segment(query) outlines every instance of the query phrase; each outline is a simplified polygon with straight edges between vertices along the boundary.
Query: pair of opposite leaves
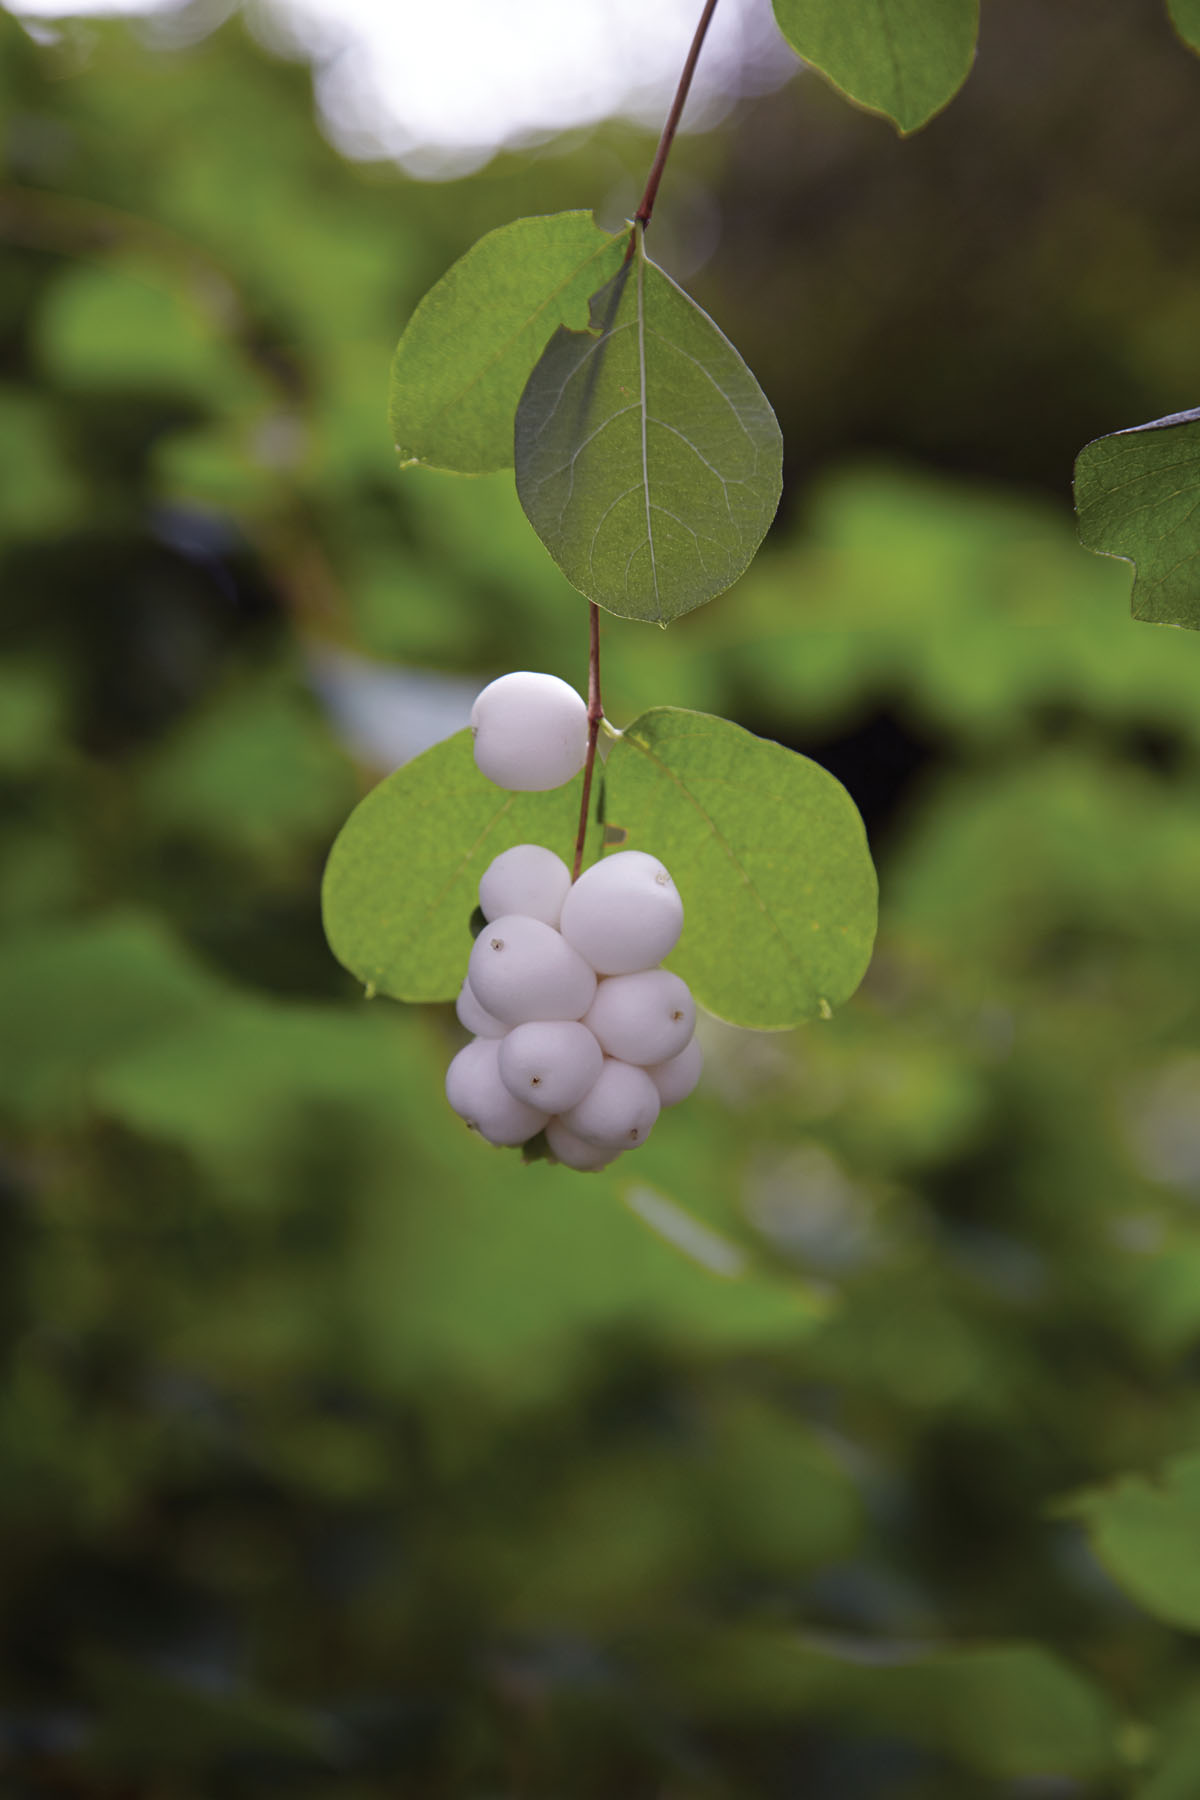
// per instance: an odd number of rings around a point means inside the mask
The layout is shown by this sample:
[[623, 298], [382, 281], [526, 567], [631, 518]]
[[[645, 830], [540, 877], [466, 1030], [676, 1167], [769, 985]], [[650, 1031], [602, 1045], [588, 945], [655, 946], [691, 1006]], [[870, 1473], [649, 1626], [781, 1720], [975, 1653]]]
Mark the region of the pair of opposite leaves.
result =
[[[664, 623], [727, 589], [749, 564], [773, 518], [781, 489], [782, 442], [771, 407], [739, 355], [700, 309], [646, 257], [641, 229], [604, 235], [584, 211], [517, 221], [481, 239], [424, 297], [401, 341], [393, 367], [391, 418], [401, 458], [460, 473], [484, 473], [515, 464], [518, 493], [529, 520], [570, 581], [588, 598], [621, 616]], [[903, 131], [916, 130], [950, 99], [970, 71], [978, 28], [978, 0], [773, 0], [780, 29], [802, 58], [856, 102], [885, 114]]]
[[[516, 221], [485, 236], [429, 291], [409, 322], [393, 364], [390, 419], [402, 459], [470, 475], [514, 465], [520, 501], [551, 554], [580, 592], [620, 616], [665, 623], [724, 591], [748, 565], [774, 516], [781, 488], [782, 442], [773, 411], [743, 360], [706, 315], [645, 256], [641, 230], [604, 235], [585, 211]], [[858, 986], [875, 932], [875, 880], [860, 820], [844, 789], [815, 764], [719, 719], [661, 708], [629, 726], [610, 757], [605, 784], [632, 842], [672, 856], [698, 904], [679, 968], [708, 1009], [741, 1023], [776, 1029], [828, 1012]], [[561, 820], [556, 811], [565, 790], [530, 796], [485, 794], [462, 733], [400, 769], [361, 803], [331, 853], [325, 888], [326, 928], [336, 955], [374, 991], [410, 1000], [444, 999], [456, 992], [461, 966], [459, 922], [473, 903], [479, 858], [517, 841], [569, 842], [580, 802], [573, 783]]]
[[580, 211], [515, 221], [489, 233], [464, 254], [420, 302], [398, 346], [392, 369], [391, 419], [396, 449], [404, 461], [474, 475], [514, 465], [519, 500], [543, 543], [573, 585], [589, 599], [622, 617], [664, 623], [724, 592], [748, 566], [774, 516], [781, 491], [782, 441], [773, 411], [743, 359], [703, 311], [645, 255], [642, 230], [601, 233], [588, 212]]
[[[781, 446], [772, 411], [742, 359], [701, 311], [645, 257], [639, 233], [630, 259], [626, 232], [608, 237], [582, 212], [518, 221], [484, 238], [425, 296], [401, 341], [393, 371], [392, 418], [397, 447], [406, 459], [470, 474], [515, 465], [521, 503], [551, 554], [580, 592], [622, 616], [664, 622], [724, 591], [747, 566], [771, 521], [778, 501]], [[1200, 408], [1095, 440], [1078, 457], [1075, 490], [1081, 537], [1088, 548], [1135, 564], [1134, 616], [1200, 630]], [[915, 130], [950, 100], [970, 71], [978, 28], [978, 0], [773, 0], [780, 30], [804, 60], [855, 101], [888, 117], [904, 132]], [[1167, 0], [1171, 21], [1184, 42], [1200, 50], [1200, 0]]]

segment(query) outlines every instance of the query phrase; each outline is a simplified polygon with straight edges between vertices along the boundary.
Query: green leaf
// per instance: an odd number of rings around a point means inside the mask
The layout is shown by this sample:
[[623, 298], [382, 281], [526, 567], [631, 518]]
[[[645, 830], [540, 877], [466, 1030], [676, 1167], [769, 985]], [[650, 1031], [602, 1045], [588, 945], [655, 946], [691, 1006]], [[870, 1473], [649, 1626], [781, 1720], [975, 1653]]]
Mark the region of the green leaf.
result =
[[1166, 1623], [1200, 1632], [1200, 1454], [1192, 1454], [1168, 1462], [1163, 1483], [1157, 1486], [1139, 1475], [1124, 1475], [1111, 1487], [1081, 1496], [1071, 1507], [1084, 1521], [1094, 1553], [1115, 1580], [1145, 1608]]
[[239, 1684], [217, 1685], [193, 1675], [175, 1676], [102, 1651], [87, 1653], [81, 1660], [83, 1675], [99, 1713], [97, 1729], [87, 1746], [88, 1762], [107, 1771], [144, 1772], [228, 1768], [238, 1757], [279, 1772], [284, 1779], [298, 1768], [329, 1765], [338, 1751], [335, 1730], [327, 1719]]
[[47, 668], [14, 660], [0, 663], [0, 769], [6, 777], [27, 774], [51, 762], [64, 736], [62, 680]]
[[646, 850], [663, 859], [679, 886], [686, 908], [684, 935], [670, 961], [707, 1009], [739, 1025], [779, 1030], [827, 1013], [853, 993], [867, 968], [876, 924], [876, 879], [859, 813], [840, 782], [810, 760], [724, 720], [680, 709], [662, 708], [645, 713], [624, 732], [608, 758], [605, 782], [605, 822], [628, 833], [622, 847]]
[[588, 299], [620, 264], [628, 239], [627, 229], [611, 236], [600, 231], [588, 211], [519, 219], [484, 236], [448, 270], [418, 304], [398, 344], [391, 370], [390, 421], [397, 452], [405, 460], [459, 473], [478, 474], [509, 467], [513, 460], [513, 416], [528, 374], [556, 326], [586, 324]]
[[185, 283], [163, 262], [132, 254], [104, 263], [84, 259], [69, 263], [51, 289], [38, 321], [39, 353], [53, 380], [89, 392], [109, 393], [121, 388], [184, 394], [209, 410], [224, 407], [234, 411], [256, 402], [260, 390], [223, 336], [219, 306], [209, 304], [201, 282]]
[[1036, 1645], [1017, 1643], [933, 1649], [876, 1639], [809, 1637], [763, 1628], [716, 1628], [694, 1633], [658, 1657], [690, 1702], [715, 1719], [815, 1717], [852, 1722], [859, 1730], [892, 1734], [923, 1746], [990, 1777], [1006, 1781], [1049, 1776], [1086, 1776], [1101, 1772], [1114, 1761], [1114, 1720], [1105, 1697], [1092, 1683], [1058, 1657]]
[[1184, 42], [1194, 49], [1200, 50], [1200, 0], [1167, 0], [1168, 13], [1175, 29]]
[[784, 35], [799, 55], [853, 102], [888, 116], [904, 134], [917, 130], [946, 105], [965, 81], [973, 62], [979, 17], [978, 0], [774, 0], [776, 18]]
[[1134, 1800], [1193, 1800], [1200, 1791], [1200, 1698], [1193, 1693], [1168, 1710], [1166, 1718], [1155, 1722], [1153, 1768], [1144, 1783], [1137, 1787]]
[[1081, 541], [1088, 549], [1127, 560], [1135, 566], [1132, 615], [1142, 621], [1200, 629], [1200, 407], [1096, 439], [1081, 450], [1075, 465], [1075, 499]]
[[194, 713], [146, 759], [139, 795], [155, 827], [171, 838], [192, 838], [226, 846], [226, 850], [269, 860], [303, 844], [323, 842], [353, 800], [353, 776], [310, 697], [294, 691], [290, 684], [261, 682], [221, 695]]
[[572, 857], [578, 822], [582, 778], [546, 793], [506, 793], [487, 780], [475, 767], [470, 730], [461, 731], [404, 765], [361, 800], [332, 846], [323, 883], [323, 915], [327, 938], [336, 957], [373, 992], [413, 1002], [446, 1001], [458, 996], [471, 946], [469, 917], [477, 902], [478, 880], [492, 858], [515, 843], [535, 841], [556, 849], [566, 862]]
[[137, 1043], [110, 1058], [91, 1084], [93, 1105], [142, 1137], [181, 1146], [211, 1169], [225, 1198], [263, 1210], [274, 1203], [295, 1204], [294, 1161], [311, 1147], [310, 1133], [326, 1146], [337, 1145], [337, 1120], [345, 1121], [345, 1134], [360, 1146], [368, 1137], [371, 1119], [386, 1118], [393, 1128], [419, 1130], [422, 1122], [404, 1100], [413, 1084], [414, 1044], [408, 1017], [396, 1009], [265, 1005], [239, 996], [238, 1002], [185, 1021], [168, 1036]]
[[515, 454], [517, 490], [524, 510], [556, 563], [586, 598], [623, 617], [666, 623], [726, 590], [748, 566], [773, 519], [782, 487], [782, 440], [772, 409], [742, 358], [702, 310], [647, 258], [638, 232], [637, 253], [592, 300], [589, 332], [558, 328], [529, 378], [516, 415]]
[[229, 1004], [231, 991], [179, 947], [157, 920], [130, 912], [116, 912], [93, 920], [45, 926], [10, 936], [0, 955], [0, 1017], [5, 1021], [0, 1040], [0, 1094], [6, 1115], [35, 1125], [72, 1120], [86, 1110], [90, 1086], [109, 1062], [141, 1045], [158, 1045], [202, 1017], [219, 1012]]

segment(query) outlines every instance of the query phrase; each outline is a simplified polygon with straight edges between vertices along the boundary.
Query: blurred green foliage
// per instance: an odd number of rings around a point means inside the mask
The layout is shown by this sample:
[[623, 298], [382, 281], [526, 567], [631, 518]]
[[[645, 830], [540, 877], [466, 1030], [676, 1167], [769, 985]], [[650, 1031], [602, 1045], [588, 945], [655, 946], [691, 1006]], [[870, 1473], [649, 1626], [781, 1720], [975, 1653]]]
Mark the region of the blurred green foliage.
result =
[[[458, 1031], [450, 1009], [366, 1002], [323, 943], [317, 893], [328, 844], [373, 775], [354, 761], [329, 685], [331, 649], [469, 683], [522, 664], [582, 677], [584, 609], [532, 537], [505, 476], [460, 482], [395, 467], [385, 419], [388, 357], [415, 300], [474, 237], [515, 215], [590, 204], [645, 168], [648, 144], [621, 127], [439, 189], [338, 160], [313, 125], [307, 72], [268, 57], [237, 21], [173, 48], [116, 25], [70, 28], [44, 47], [0, 15], [0, 1236], [0, 1766], [4, 1795], [156, 1800], [256, 1796], [703, 1800], [1192, 1800], [1200, 1780], [1195, 1371], [1200, 1339], [1200, 644], [1127, 621], [1128, 572], [1079, 550], [1045, 447], [1161, 412], [1191, 377], [1193, 267], [1164, 253], [1133, 186], [1114, 182], [1096, 257], [1135, 258], [1123, 289], [1063, 282], [1036, 344], [979, 369], [966, 262], [936, 262], [921, 354], [889, 337], [943, 195], [936, 156], [990, 121], [995, 66], [1038, 71], [1036, 10], [1014, 3], [987, 20], [979, 69], [955, 107], [910, 147], [810, 85], [799, 140], [826, 153], [793, 169], [797, 209], [862, 193], [836, 242], [814, 223], [807, 319], [822, 316], [822, 285], [870, 251], [877, 275], [829, 319], [822, 354], [781, 358], [796, 246], [772, 230], [789, 159], [760, 155], [795, 92], [679, 150], [678, 191], [707, 183], [725, 211], [728, 255], [698, 285], [777, 403], [799, 469], [783, 522], [736, 591], [668, 631], [605, 625], [605, 701], [618, 724], [664, 703], [716, 711], [829, 762], [866, 811], [883, 877], [881, 942], [865, 988], [833, 1022], [783, 1036], [708, 1029], [706, 1083], [627, 1165], [594, 1179], [489, 1150], [457, 1126], [440, 1093]], [[1024, 250], [1036, 286], [1082, 193], [1055, 134], [1083, 118], [1128, 182], [1145, 113], [1094, 115], [1066, 72], [1025, 102], [1026, 154], [1052, 209]], [[852, 352], [873, 334], [892, 373], [886, 406], [925, 450], [979, 384], [1026, 395], [1024, 433], [977, 407], [973, 440], [942, 438], [942, 470], [887, 461]], [[1186, 216], [1171, 170], [1195, 165], [1198, 71], [1160, 22], [1144, 75], [1164, 119], [1186, 88], [1192, 109], [1160, 178]], [[964, 308], [963, 389], [937, 388], [944, 305]], [[1033, 392], [1071, 330], [1104, 353]], [[835, 462], [832, 418], [854, 419], [856, 461]], [[1129, 56], [1152, 27], [1131, 12]]]

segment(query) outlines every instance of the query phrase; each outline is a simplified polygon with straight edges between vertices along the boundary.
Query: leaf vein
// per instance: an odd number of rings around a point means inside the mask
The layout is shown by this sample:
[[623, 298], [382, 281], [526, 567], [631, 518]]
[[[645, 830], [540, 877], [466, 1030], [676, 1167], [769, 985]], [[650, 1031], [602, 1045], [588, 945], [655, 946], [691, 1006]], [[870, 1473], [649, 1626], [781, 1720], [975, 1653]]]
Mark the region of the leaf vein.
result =
[[737, 401], [727, 392], [707, 365], [660, 332], [651, 327], [650, 334], [654, 336], [668, 348], [692, 364], [708, 381], [732, 413], [737, 425], [752, 447], [757, 462], [758, 447]]

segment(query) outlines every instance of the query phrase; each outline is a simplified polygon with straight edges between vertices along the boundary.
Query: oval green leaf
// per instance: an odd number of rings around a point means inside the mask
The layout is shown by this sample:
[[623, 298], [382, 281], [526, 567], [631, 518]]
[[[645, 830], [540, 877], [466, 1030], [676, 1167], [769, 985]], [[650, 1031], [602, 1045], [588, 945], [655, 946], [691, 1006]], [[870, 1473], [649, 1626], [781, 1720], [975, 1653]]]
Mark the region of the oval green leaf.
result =
[[979, 22], [978, 0], [773, 0], [780, 29], [801, 58], [857, 105], [886, 115], [905, 135], [921, 127], [950, 101], [966, 79], [973, 62]]
[[1200, 0], [1167, 0], [1170, 19], [1178, 35], [1190, 48], [1200, 51]]
[[484, 236], [448, 270], [418, 304], [401, 338], [392, 363], [389, 414], [396, 449], [403, 461], [464, 474], [482, 474], [511, 466], [513, 459], [513, 416], [528, 374], [556, 326], [586, 326], [589, 296], [619, 267], [628, 241], [627, 229], [611, 236], [600, 231], [587, 211], [518, 219]]
[[518, 496], [539, 537], [573, 585], [590, 600], [622, 617], [664, 623], [708, 601], [729, 587], [747, 567], [774, 517], [782, 485], [782, 440], [772, 408], [740, 355], [701, 309], [645, 256], [639, 230], [636, 253], [592, 300], [589, 332], [559, 327], [531, 373], [516, 414], [515, 461]]
[[469, 921], [476, 904], [479, 878], [492, 858], [515, 843], [535, 841], [549, 846], [570, 862], [578, 824], [582, 777], [548, 793], [506, 793], [487, 780], [475, 766], [470, 730], [463, 730], [410, 761], [378, 785], [356, 807], [334, 843], [326, 867], [322, 895], [324, 929], [333, 954], [369, 991], [412, 1002], [448, 1001], [458, 996], [472, 943]]
[[[759, 1625], [722, 1625], [697, 1628], [693, 1622], [686, 1637], [681, 1633], [657, 1647], [659, 1660], [693, 1706], [702, 1705], [708, 1717], [748, 1720], [836, 1719], [853, 1722], [863, 1734], [887, 1734], [923, 1747], [1004, 1785], [1054, 1777], [1087, 1777], [1102, 1774], [1115, 1761], [1115, 1720], [1110, 1700], [1088, 1677], [1040, 1645], [1014, 1641], [956, 1646], [897, 1642], [896, 1637], [816, 1636]], [[979, 1794], [979, 1787], [959, 1785], [944, 1792]]]
[[1070, 1508], [1083, 1517], [1094, 1554], [1118, 1583], [1141, 1605], [1166, 1623], [1200, 1633], [1200, 1454], [1178, 1458], [1168, 1465], [1162, 1485], [1152, 1484], [1140, 1475], [1124, 1475], [1111, 1487], [1081, 1496]]
[[662, 858], [679, 886], [687, 910], [684, 934], [670, 962], [707, 1009], [738, 1025], [780, 1030], [827, 1013], [854, 993], [868, 965], [876, 927], [877, 883], [860, 815], [840, 782], [814, 762], [724, 720], [683, 709], [663, 708], [645, 713], [624, 732], [609, 756], [605, 779], [605, 823], [627, 833], [621, 847], [642, 849]]
[[1129, 561], [1135, 568], [1132, 615], [1141, 621], [1200, 629], [1200, 409], [1192, 409], [1094, 440], [1080, 452], [1075, 465], [1075, 501], [1081, 542], [1090, 550]]

